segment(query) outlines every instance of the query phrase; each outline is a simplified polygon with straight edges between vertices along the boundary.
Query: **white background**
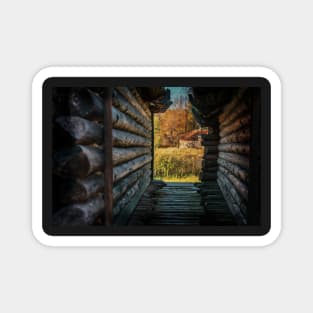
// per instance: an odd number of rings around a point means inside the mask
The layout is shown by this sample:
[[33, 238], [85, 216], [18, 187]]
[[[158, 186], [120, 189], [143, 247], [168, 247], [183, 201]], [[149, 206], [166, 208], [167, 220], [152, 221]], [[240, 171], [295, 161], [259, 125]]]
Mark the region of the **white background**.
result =
[[[0, 181], [1, 208], [0, 247], [0, 312], [134, 312], [138, 313], [163, 312], [308, 312], [312, 312], [312, 230], [313, 208], [311, 199], [313, 170], [311, 166], [312, 101], [312, 9], [309, 1], [215, 1], [123, 1], [54, 1], [2, 1], [0, 5], [0, 73], [1, 107], [0, 140], [1, 144]], [[47, 248], [36, 242], [31, 232], [31, 80], [39, 69], [52, 65], [240, 65], [269, 66], [280, 75], [283, 85], [283, 121], [284, 138], [283, 231], [277, 243], [265, 248], [127, 248]]]

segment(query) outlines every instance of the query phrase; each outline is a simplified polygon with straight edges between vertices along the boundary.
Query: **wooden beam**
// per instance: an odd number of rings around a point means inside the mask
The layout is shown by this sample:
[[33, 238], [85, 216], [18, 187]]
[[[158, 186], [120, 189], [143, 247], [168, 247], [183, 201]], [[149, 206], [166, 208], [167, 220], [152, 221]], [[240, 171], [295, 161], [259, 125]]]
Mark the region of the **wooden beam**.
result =
[[112, 221], [113, 213], [113, 161], [112, 150], [113, 146], [112, 133], [112, 88], [106, 88], [107, 95], [105, 93], [103, 97], [104, 101], [104, 105], [103, 109], [104, 113], [103, 121], [104, 129], [103, 127], [104, 133], [104, 138], [103, 142], [104, 150], [104, 158], [105, 162], [103, 172], [105, 182], [104, 187], [104, 196], [103, 194], [105, 204], [104, 217], [106, 225], [111, 225]]

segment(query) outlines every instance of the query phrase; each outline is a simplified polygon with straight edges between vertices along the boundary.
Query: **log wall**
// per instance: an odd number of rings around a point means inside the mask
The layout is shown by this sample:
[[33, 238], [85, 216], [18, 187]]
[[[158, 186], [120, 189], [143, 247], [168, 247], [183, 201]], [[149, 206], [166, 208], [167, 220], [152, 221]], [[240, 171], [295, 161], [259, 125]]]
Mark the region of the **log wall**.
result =
[[136, 89], [131, 89], [124, 87], [118, 87], [113, 90], [112, 107], [112, 129], [113, 147], [112, 151], [113, 159], [113, 223], [119, 224], [127, 224], [128, 221], [142, 195], [151, 181], [152, 159], [152, 118], [150, 110], [148, 106], [141, 98]]
[[249, 184], [249, 165], [251, 126], [251, 110], [249, 104], [249, 96], [241, 90], [237, 94], [232, 101], [225, 105], [222, 111], [218, 117], [219, 144], [217, 146], [218, 157], [217, 158], [217, 181], [232, 213], [240, 224], [247, 224], [248, 182]]
[[106, 133], [105, 128], [107, 108], [111, 105], [105, 101], [110, 98], [108, 89], [102, 88], [102, 97], [98, 92], [85, 88], [55, 88], [53, 92], [53, 102], [54, 108], [53, 127], [53, 222], [57, 225], [88, 225], [108, 223], [109, 215], [106, 193], [108, 182], [106, 178], [106, 164], [109, 160], [106, 157], [108, 151], [104, 150]]

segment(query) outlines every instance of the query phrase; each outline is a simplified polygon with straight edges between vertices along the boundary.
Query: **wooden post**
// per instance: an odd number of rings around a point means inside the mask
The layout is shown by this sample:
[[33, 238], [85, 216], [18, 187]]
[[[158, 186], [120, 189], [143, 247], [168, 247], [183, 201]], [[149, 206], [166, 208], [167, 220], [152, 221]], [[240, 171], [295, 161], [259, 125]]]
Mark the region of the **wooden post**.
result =
[[104, 212], [105, 224], [106, 226], [111, 225], [112, 221], [113, 209], [113, 171], [112, 148], [112, 88], [106, 88], [106, 93], [103, 98], [104, 100], [104, 118], [103, 122], [104, 128], [103, 127], [104, 135], [103, 145], [104, 153], [104, 168], [103, 172], [104, 176], [104, 198], [105, 208]]
[[151, 135], [152, 133], [151, 143], [152, 141], [151, 148], [151, 153], [152, 157], [151, 166], [151, 181], [153, 181], [154, 175], [154, 113], [151, 113], [151, 118], [152, 128]]

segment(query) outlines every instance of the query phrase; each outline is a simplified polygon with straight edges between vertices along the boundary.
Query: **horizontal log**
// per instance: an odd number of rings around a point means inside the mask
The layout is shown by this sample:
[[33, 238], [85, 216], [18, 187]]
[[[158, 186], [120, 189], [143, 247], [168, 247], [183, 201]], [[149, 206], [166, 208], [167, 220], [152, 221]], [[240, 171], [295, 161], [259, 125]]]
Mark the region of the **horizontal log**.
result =
[[150, 162], [151, 162], [152, 158], [150, 155], [144, 155], [117, 166], [113, 168], [113, 181], [116, 182], [142, 167], [146, 164]]
[[151, 180], [150, 175], [144, 175], [126, 192], [114, 206], [113, 213], [115, 217], [114, 224], [123, 225], [127, 224], [132, 214], [142, 195], [148, 186]]
[[118, 182], [113, 188], [113, 201], [115, 204], [117, 200], [138, 180], [141, 176], [146, 175], [150, 175], [151, 171], [151, 166], [152, 165], [148, 164], [138, 170], [134, 172]]
[[147, 138], [151, 138], [152, 135], [151, 131], [148, 130], [139, 124], [130, 117], [120, 111], [114, 107], [112, 107], [112, 126], [113, 128], [127, 131]]
[[230, 171], [231, 173], [237, 177], [242, 181], [246, 183], [248, 183], [248, 171], [233, 163], [220, 158], [217, 161], [218, 164], [223, 167]]
[[57, 134], [62, 138], [62, 142], [74, 144], [83, 144], [87, 145], [96, 143], [97, 144], [103, 144], [103, 127], [98, 123], [86, 120], [86, 119], [75, 116], [60, 116], [55, 121]]
[[98, 148], [78, 145], [72, 147], [60, 150], [54, 154], [54, 163], [53, 170], [55, 174], [64, 177], [70, 177], [83, 178], [89, 175], [98, 171], [102, 171], [104, 167], [104, 155], [102, 150]]
[[94, 174], [82, 179], [71, 180], [67, 180], [59, 184], [58, 189], [59, 199], [61, 203], [65, 204], [72, 203], [83, 202], [94, 196], [98, 193], [103, 193], [104, 189], [104, 178], [103, 174]]
[[147, 147], [151, 146], [151, 140], [148, 139], [128, 132], [115, 129], [112, 130], [112, 134], [113, 146], [116, 147]]
[[147, 119], [149, 120], [151, 116], [144, 110], [143, 106], [139, 103], [135, 97], [127, 87], [116, 87], [116, 89], [120, 94], [124, 96], [127, 101], [141, 114]]
[[218, 174], [217, 182], [227, 203], [230, 210], [236, 219], [239, 224], [245, 224], [247, 223], [246, 219], [246, 215], [247, 209], [246, 205], [231, 183], [226, 176], [224, 176], [219, 170], [217, 176]]
[[240, 88], [238, 91], [238, 92], [228, 104], [224, 106], [223, 112], [219, 115], [218, 119], [220, 124], [222, 124], [225, 120], [228, 115], [232, 112], [242, 99], [243, 96], [247, 88]]
[[227, 161], [229, 161], [238, 165], [246, 169], [249, 169], [249, 158], [246, 158], [248, 157], [233, 153], [219, 152], [219, 158], [221, 158]]
[[239, 153], [240, 154], [249, 155], [250, 151], [250, 146], [249, 144], [231, 143], [229, 144], [219, 144], [218, 147], [218, 151], [225, 152]]
[[248, 105], [244, 102], [242, 102], [237, 105], [235, 110], [228, 115], [222, 123], [220, 123], [220, 128], [224, 128], [234, 122], [238, 117], [238, 116], [242, 115], [246, 112], [248, 111]]
[[[146, 101], [151, 101], [149, 100], [144, 100], [141, 95], [142, 91], [142, 88], [139, 88], [140, 89], [141, 92], [139, 94], [138, 89], [138, 88], [133, 88], [129, 88], [130, 92], [134, 95], [135, 99], [137, 100], [141, 107], [142, 107], [149, 117], [151, 117], [151, 113], [149, 105], [149, 102]], [[160, 88], [159, 86], [158, 88]]]
[[132, 118], [137, 122], [147, 129], [152, 131], [152, 123], [150, 118], [148, 118], [144, 115], [143, 115], [135, 108], [120, 94], [115, 90], [114, 89], [113, 96], [113, 101], [112, 103], [115, 108], [131, 117]]
[[95, 221], [100, 215], [104, 214], [104, 207], [105, 205], [102, 196], [97, 196], [85, 202], [72, 204], [64, 207], [55, 213], [53, 217], [53, 221], [54, 225], [92, 225]]
[[151, 148], [142, 147], [122, 148], [114, 147], [112, 152], [113, 156], [113, 165], [115, 166], [122, 163], [129, 161], [129, 160], [137, 158], [139, 156], [146, 154], [151, 154]]
[[242, 143], [246, 142], [250, 140], [250, 130], [249, 128], [245, 128], [229, 135], [220, 139], [220, 143]]
[[221, 128], [220, 133], [220, 137], [224, 137], [237, 131], [245, 126], [249, 126], [251, 121], [251, 115], [249, 114], [247, 115], [246, 115], [236, 119], [234, 122], [227, 126], [223, 128]]
[[96, 93], [86, 88], [81, 88], [77, 89], [73, 89], [69, 97], [69, 105], [70, 115], [75, 116], [79, 116], [89, 120], [103, 121], [104, 117], [104, 103], [101, 97]]
[[219, 166], [219, 171], [225, 175], [233, 185], [237, 192], [241, 195], [243, 199], [248, 200], [248, 186], [243, 183], [227, 169], [221, 166]]

